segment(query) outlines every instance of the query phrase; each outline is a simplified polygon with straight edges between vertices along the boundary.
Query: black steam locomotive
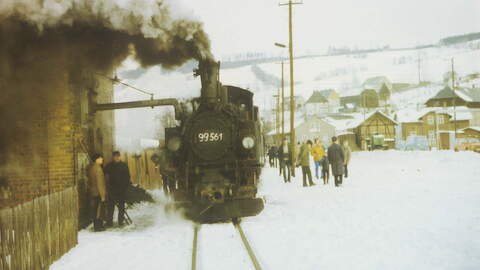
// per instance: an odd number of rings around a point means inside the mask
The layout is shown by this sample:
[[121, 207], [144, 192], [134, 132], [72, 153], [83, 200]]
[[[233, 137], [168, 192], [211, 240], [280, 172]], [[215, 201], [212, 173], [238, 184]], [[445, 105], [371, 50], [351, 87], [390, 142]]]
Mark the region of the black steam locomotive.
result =
[[163, 164], [159, 164], [160, 168], [164, 165], [163, 176], [169, 180], [170, 194], [174, 200], [173, 207], [177, 209], [182, 209], [187, 217], [195, 221], [204, 222], [226, 221], [241, 217], [257, 215], [264, 209], [264, 203], [262, 199], [256, 197], [257, 187], [264, 162], [262, 127], [258, 115], [258, 107], [253, 105], [253, 93], [247, 90], [232, 86], [223, 86], [219, 81], [219, 63], [212, 60], [205, 60], [200, 62], [195, 74], [201, 76], [201, 97], [191, 101], [191, 112], [181, 120], [179, 126], [165, 129], [165, 143]]

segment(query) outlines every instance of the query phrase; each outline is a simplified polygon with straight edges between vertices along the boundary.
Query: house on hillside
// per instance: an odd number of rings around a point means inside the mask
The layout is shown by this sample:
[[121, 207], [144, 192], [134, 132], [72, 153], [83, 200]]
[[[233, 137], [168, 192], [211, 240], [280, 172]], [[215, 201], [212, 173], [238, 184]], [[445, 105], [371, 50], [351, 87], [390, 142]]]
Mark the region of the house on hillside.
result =
[[320, 94], [325, 97], [328, 102], [328, 112], [331, 113], [337, 113], [339, 109], [340, 105], [340, 97], [338, 93], [333, 89], [327, 89], [319, 91]]
[[345, 113], [349, 113], [358, 112], [360, 107], [361, 107], [361, 100], [360, 95], [351, 95], [353, 96], [348, 96], [340, 97], [340, 107], [339, 112]]
[[448, 85], [442, 89], [434, 96], [427, 100], [426, 105], [428, 107], [442, 107], [465, 106], [471, 108], [480, 108], [480, 88], [456, 88], [454, 92]]
[[[331, 137], [335, 136], [335, 127], [329, 123], [324, 120], [317, 117], [311, 117], [305, 120], [296, 121], [295, 128], [295, 137], [298, 142], [303, 142], [309, 140], [319, 139], [322, 141], [328, 142]], [[273, 130], [267, 134], [267, 141], [272, 142], [281, 142], [281, 132], [279, 131]], [[285, 135], [288, 139], [290, 135], [290, 125], [286, 124], [284, 128], [284, 137]]]
[[454, 113], [453, 109], [441, 108], [426, 108], [417, 112], [413, 112], [406, 117], [405, 113], [399, 115], [398, 119], [400, 123], [401, 133], [401, 139], [405, 140], [410, 136], [423, 136], [427, 137], [430, 147], [436, 147], [440, 149], [452, 149], [456, 129], [457, 138], [462, 137], [464, 132], [463, 130], [469, 127], [473, 118], [473, 114], [465, 107], [458, 107]]
[[329, 107], [328, 100], [318, 91], [314, 91], [305, 104], [305, 112], [307, 116], [323, 116], [329, 113]]
[[360, 100], [363, 107], [370, 108], [385, 107], [389, 106], [390, 102], [390, 98], [392, 93], [392, 84], [388, 78], [384, 76], [379, 76], [367, 79], [363, 84], [363, 90], [360, 94]]

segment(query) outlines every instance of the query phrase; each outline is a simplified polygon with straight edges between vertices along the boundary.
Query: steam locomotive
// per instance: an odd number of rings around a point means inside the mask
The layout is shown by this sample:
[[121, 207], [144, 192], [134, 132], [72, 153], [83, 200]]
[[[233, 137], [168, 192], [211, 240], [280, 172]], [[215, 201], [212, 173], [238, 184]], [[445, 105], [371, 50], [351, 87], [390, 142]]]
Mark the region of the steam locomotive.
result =
[[167, 178], [170, 188], [170, 194], [174, 202], [166, 208], [181, 209], [187, 218], [200, 222], [210, 222], [225, 221], [247, 216], [253, 216], [259, 214], [264, 208], [264, 200], [257, 197], [257, 187], [264, 162], [264, 144], [261, 123], [258, 116], [258, 108], [253, 103], [253, 93], [248, 90], [233, 86], [224, 86], [219, 81], [219, 63], [212, 60], [205, 60], [199, 62], [199, 68], [195, 71], [195, 75], [200, 76], [202, 85], [200, 97], [191, 101], [189, 114], [178, 117], [180, 124], [174, 128], [165, 128], [165, 147], [161, 149], [163, 157], [159, 165], [164, 167], [162, 175]]

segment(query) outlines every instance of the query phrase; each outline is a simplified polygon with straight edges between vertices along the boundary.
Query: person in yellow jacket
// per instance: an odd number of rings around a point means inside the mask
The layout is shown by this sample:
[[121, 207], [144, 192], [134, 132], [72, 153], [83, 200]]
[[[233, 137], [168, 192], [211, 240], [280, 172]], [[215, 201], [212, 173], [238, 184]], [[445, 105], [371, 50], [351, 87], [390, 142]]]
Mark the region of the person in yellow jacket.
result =
[[319, 179], [318, 173], [319, 171], [319, 167], [321, 167], [321, 162], [324, 157], [325, 157], [325, 153], [324, 149], [320, 143], [318, 139], [314, 139], [314, 144], [311, 150], [311, 155], [313, 156], [315, 167], [315, 175], [316, 179]]

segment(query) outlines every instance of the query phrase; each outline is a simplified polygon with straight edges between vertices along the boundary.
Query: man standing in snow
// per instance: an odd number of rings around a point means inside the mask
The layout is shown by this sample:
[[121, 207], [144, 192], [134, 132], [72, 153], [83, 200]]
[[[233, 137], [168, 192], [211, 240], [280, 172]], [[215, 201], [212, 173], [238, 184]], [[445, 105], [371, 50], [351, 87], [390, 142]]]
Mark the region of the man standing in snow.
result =
[[351, 158], [351, 148], [350, 148], [347, 140], [346, 139], [343, 143], [343, 148], [345, 160], [344, 161], [344, 177], [347, 178], [348, 176], [348, 165]]
[[[312, 181], [312, 176], [310, 168], [310, 161], [312, 141], [310, 140], [309, 140], [301, 146], [298, 157], [299, 163], [301, 165], [302, 169], [303, 181], [303, 187], [312, 186], [316, 184]], [[308, 186], [306, 180], [308, 176]]]
[[92, 162], [88, 168], [88, 181], [87, 188], [90, 201], [91, 209], [91, 214], [93, 222], [94, 227], [94, 231], [101, 231], [105, 230], [104, 226], [105, 214], [105, 205], [107, 197], [106, 183], [102, 166], [103, 162], [103, 157], [99, 154], [94, 154], [92, 157]]
[[318, 170], [319, 172], [319, 167], [321, 167], [321, 162], [325, 154], [324, 151], [323, 147], [320, 144], [317, 138], [314, 140], [314, 144], [312, 148], [312, 153], [311, 153], [313, 157], [315, 166], [315, 176], [317, 180], [319, 178], [318, 174], [319, 176]]
[[287, 182], [291, 182], [291, 171], [290, 173], [291, 167], [291, 159], [290, 155], [291, 155], [287, 139], [284, 139], [282, 143], [279, 148], [278, 157], [279, 155], [280, 170], [280, 174], [284, 173], [283, 174], [284, 182], [287, 183]]
[[334, 175], [335, 185], [336, 187], [341, 186], [343, 178], [344, 166], [344, 155], [342, 147], [338, 144], [337, 140], [336, 136], [332, 137], [332, 144], [328, 149], [328, 158], [332, 168], [332, 174]]
[[115, 206], [117, 206], [118, 210], [118, 223], [121, 227], [124, 221], [125, 209], [126, 193], [127, 189], [130, 184], [130, 175], [128, 167], [126, 163], [122, 161], [120, 152], [116, 151], [112, 154], [114, 160], [107, 165], [105, 170], [108, 177], [108, 186], [107, 186], [109, 195], [108, 206], [107, 226], [109, 227], [113, 225], [113, 217]]

